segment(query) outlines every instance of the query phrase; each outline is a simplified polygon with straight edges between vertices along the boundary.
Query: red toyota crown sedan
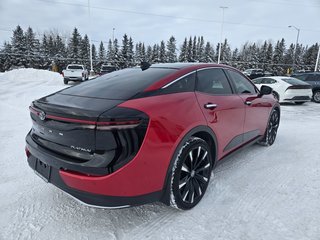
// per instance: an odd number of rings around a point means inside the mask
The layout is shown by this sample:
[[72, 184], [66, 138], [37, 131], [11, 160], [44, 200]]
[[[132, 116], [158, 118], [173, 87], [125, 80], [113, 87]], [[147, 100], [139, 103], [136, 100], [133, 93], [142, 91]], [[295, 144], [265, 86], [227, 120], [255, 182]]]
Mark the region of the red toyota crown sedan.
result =
[[272, 89], [264, 85], [259, 91], [239, 70], [223, 65], [196, 63], [150, 64], [117, 71], [60, 91], [35, 101], [29, 106], [33, 125], [26, 138], [26, 150], [29, 166], [41, 177], [87, 205], [112, 208], [119, 208], [159, 201], [180, 209], [191, 209], [201, 200], [206, 191], [212, 171], [216, 163], [245, 146], [257, 142], [264, 145], [272, 145], [275, 140], [280, 118], [280, 107], [271, 93]]

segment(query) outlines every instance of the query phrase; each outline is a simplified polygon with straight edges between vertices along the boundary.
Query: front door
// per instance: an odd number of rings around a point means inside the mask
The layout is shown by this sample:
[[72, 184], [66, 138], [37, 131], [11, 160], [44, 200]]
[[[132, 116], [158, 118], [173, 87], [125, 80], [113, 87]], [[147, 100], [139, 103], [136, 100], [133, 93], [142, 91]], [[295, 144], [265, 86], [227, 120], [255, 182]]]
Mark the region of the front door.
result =
[[197, 75], [197, 80], [196, 93], [195, 93], [201, 109], [207, 121], [208, 126], [213, 130], [216, 135], [219, 144], [217, 149], [218, 153], [218, 159], [221, 159], [225, 155], [237, 147], [242, 144], [242, 137], [245, 118], [245, 106], [239, 96], [233, 92], [229, 82], [224, 72], [221, 68], [210, 68], [208, 69], [198, 70]]

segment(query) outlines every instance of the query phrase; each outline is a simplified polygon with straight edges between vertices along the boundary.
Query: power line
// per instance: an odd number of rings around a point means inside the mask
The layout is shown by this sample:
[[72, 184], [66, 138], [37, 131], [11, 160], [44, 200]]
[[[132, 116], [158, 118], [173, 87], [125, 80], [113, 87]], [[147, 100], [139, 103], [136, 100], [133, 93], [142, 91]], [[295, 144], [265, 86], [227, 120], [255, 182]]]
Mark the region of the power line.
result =
[[[166, 15], [154, 13], [143, 12], [131, 10], [120, 9], [103, 7], [99, 6], [90, 6], [90, 8], [100, 10], [108, 11], [125, 13], [141, 15], [147, 16], [151, 16], [167, 18], [178, 19], [192, 21], [205, 22], [221, 24], [221, 21], [209, 19], [187, 17], [177, 16]], [[231, 25], [244, 26], [263, 28], [283, 29], [287, 29], [287, 26], [277, 26], [269, 25], [249, 24], [226, 21], [223, 23]], [[72, 6], [83, 7], [87, 8], [88, 6], [84, 4], [73, 3], [61, 1], [41, 0], [36, 0], [38, 1], [48, 3], [56, 4], [60, 4]], [[305, 31], [316, 32], [320, 32], [320, 29], [301, 29]]]
[[8, 32], [12, 32], [12, 30], [6, 29], [4, 28], [0, 28], [0, 31]]
[[257, 0], [250, 0], [251, 2], [255, 2], [263, 4], [274, 4], [290, 6], [294, 6], [311, 7], [320, 7], [320, 5], [314, 4], [311, 5], [307, 4], [303, 4], [300, 2], [294, 2], [290, 0], [288, 1], [283, 0], [281, 1], [273, 1]]

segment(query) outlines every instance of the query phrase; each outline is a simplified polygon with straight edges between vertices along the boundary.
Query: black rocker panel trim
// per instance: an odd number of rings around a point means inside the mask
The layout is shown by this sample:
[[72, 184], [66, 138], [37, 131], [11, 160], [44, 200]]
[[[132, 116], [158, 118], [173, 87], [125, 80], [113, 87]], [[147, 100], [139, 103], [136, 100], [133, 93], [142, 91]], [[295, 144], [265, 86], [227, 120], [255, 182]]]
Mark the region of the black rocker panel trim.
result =
[[236, 136], [227, 144], [223, 151], [225, 151], [224, 152], [241, 145], [242, 144], [249, 141], [250, 140], [258, 136], [259, 136], [259, 130], [257, 129], [258, 130], [253, 130]]

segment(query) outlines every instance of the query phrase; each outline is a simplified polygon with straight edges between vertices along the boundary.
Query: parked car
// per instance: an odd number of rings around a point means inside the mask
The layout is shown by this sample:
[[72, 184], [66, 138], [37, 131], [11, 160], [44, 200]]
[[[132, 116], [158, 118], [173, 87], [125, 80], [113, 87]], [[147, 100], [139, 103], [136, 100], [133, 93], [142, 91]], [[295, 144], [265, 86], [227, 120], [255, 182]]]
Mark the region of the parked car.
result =
[[311, 85], [292, 77], [278, 76], [272, 77], [264, 77], [253, 79], [252, 82], [259, 88], [264, 85], [271, 87], [273, 89], [273, 93], [276, 99], [280, 102], [293, 102], [297, 104], [302, 104], [306, 102], [311, 100], [312, 96], [312, 89]]
[[320, 103], [320, 72], [306, 72], [302, 73], [296, 73], [291, 76], [299, 79], [311, 85], [312, 87], [313, 96], [312, 97], [313, 101], [317, 103]]
[[208, 186], [212, 170], [217, 162], [244, 147], [257, 142], [263, 145], [272, 145], [275, 140], [280, 118], [280, 106], [271, 94], [272, 89], [264, 85], [259, 92], [252, 82], [235, 69], [228, 66], [213, 64], [177, 63], [173, 64], [158, 64], [121, 70], [100, 76], [95, 79], [71, 87], [31, 102], [30, 113], [34, 125], [26, 137], [26, 152], [29, 165], [36, 173], [49, 182], [86, 204], [103, 207], [121, 208], [155, 201], [159, 201], [180, 209], [191, 209], [201, 200]]
[[258, 77], [262, 77], [264, 76], [264, 72], [263, 69], [247, 69], [242, 73], [251, 79], [258, 78]]
[[117, 70], [118, 69], [114, 66], [108, 65], [102, 65], [100, 69], [100, 75], [101, 75], [105, 74], [110, 73]]
[[64, 84], [68, 84], [69, 81], [83, 81], [88, 80], [89, 75], [87, 70], [84, 65], [74, 64], [69, 64], [66, 69], [67, 70], [63, 70]]

